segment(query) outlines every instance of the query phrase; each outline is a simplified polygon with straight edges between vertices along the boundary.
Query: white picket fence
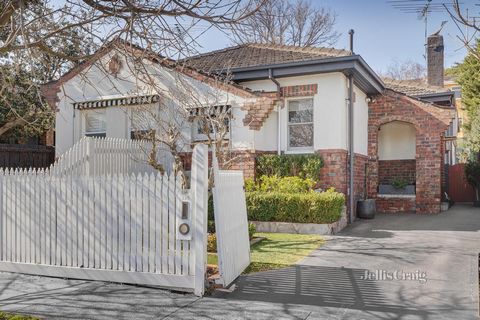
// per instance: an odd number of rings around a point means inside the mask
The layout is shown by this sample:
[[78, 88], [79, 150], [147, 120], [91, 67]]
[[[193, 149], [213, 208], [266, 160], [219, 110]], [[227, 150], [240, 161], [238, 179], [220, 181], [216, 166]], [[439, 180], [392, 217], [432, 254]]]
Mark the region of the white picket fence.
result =
[[[4, 271], [60, 277], [154, 285], [193, 292], [198, 295], [203, 295], [206, 258], [207, 197], [208, 187], [208, 155], [206, 145], [196, 145], [193, 154], [190, 190], [183, 190], [180, 177], [150, 173], [130, 174], [112, 174], [108, 166], [117, 165], [116, 170], [130, 170], [134, 164], [118, 161], [119, 156], [104, 160], [99, 155], [100, 167], [92, 176], [87, 164], [90, 160], [82, 156], [82, 150], [93, 140], [84, 139], [76, 151], [62, 158], [66, 165], [55, 169], [57, 173], [75, 169], [75, 175], [50, 174], [49, 170], [31, 171], [0, 171], [0, 271]], [[188, 234], [180, 234], [178, 226], [185, 222], [190, 228]], [[125, 150], [125, 146], [112, 144], [107, 151]]]
[[[48, 169], [52, 174], [57, 176], [62, 175], [79, 175], [96, 176], [108, 174], [156, 172], [147, 162], [147, 157], [150, 150], [150, 146], [149, 141], [114, 138], [104, 138], [84, 137], [65, 153], [61, 155], [53, 165]], [[170, 173], [173, 165], [173, 158], [171, 154], [164, 150], [157, 150], [157, 159], [164, 167], [167, 172]]]

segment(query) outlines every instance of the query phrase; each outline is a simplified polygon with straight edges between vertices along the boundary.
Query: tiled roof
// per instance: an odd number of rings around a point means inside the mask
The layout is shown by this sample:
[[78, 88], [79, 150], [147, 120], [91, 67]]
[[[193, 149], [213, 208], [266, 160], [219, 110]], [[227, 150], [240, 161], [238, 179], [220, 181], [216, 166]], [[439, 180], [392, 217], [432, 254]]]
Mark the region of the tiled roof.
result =
[[439, 93], [447, 92], [451, 91], [449, 89], [441, 87], [433, 86], [426, 84], [424, 80], [420, 79], [416, 80], [396, 80], [388, 78], [382, 78], [386, 88], [411, 96], [416, 97], [424, 95]]
[[295, 46], [256, 44], [251, 43], [227, 48], [191, 57], [184, 60], [189, 66], [202, 71], [207, 72], [223, 71], [236, 68], [259, 66], [306, 61], [351, 55], [349, 51], [331, 48], [309, 47], [304, 48]]

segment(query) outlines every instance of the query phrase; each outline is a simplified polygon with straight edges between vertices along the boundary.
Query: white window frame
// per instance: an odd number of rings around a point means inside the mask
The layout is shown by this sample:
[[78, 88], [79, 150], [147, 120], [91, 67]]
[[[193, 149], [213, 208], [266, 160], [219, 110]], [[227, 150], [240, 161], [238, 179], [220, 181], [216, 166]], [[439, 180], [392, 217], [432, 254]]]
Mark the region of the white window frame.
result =
[[[304, 96], [300, 97], [291, 97], [285, 99], [285, 124], [286, 136], [285, 134], [286, 139], [285, 144], [286, 142], [286, 153], [291, 154], [314, 153], [315, 137], [315, 130], [314, 121], [315, 111], [315, 107], [314, 102], [315, 104], [314, 96]], [[299, 101], [301, 100], [312, 100], [312, 122], [290, 124], [289, 119], [289, 109], [291, 101]], [[290, 125], [296, 125], [309, 124], [311, 123], [313, 127], [312, 146], [306, 147], [290, 147]]]
[[[192, 138], [193, 142], [200, 142], [207, 141], [208, 139], [208, 134], [198, 133], [199, 126], [198, 125], [198, 119], [197, 119], [193, 121], [192, 130]], [[231, 137], [231, 133], [233, 117], [232, 112], [233, 114], [233, 106], [229, 105], [229, 109], [230, 108], [228, 112], [230, 113], [228, 126], [228, 130], [227, 134], [224, 138], [225, 141], [229, 141]]]
[[[92, 109], [82, 110], [82, 124], [83, 122], [82, 129], [82, 136], [87, 137], [106, 137], [107, 135], [107, 121], [106, 108], [96, 108]], [[86, 118], [88, 113], [92, 113], [95, 112], [101, 112], [104, 114], [105, 120], [105, 130], [101, 131], [87, 132], [87, 120]]]
[[[133, 112], [136, 112], [135, 108], [143, 107], [146, 105], [133, 105], [128, 109], [127, 118], [127, 126], [126, 138], [129, 139], [134, 140], [138, 140], [132, 138], [132, 135], [134, 131], [143, 131], [158, 130], [155, 128], [144, 129], [138, 130], [133, 130], [135, 129], [132, 123], [133, 119]], [[156, 113], [159, 112], [159, 103], [155, 103], [150, 105], [151, 108], [156, 108]]]

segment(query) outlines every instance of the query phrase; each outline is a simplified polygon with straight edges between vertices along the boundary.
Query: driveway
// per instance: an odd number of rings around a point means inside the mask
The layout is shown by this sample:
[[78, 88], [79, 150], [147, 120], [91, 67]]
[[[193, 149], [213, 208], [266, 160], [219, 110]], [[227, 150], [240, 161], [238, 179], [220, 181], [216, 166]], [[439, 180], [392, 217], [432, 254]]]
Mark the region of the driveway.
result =
[[[199, 299], [191, 295], [174, 293], [156, 289], [97, 282], [74, 281], [0, 273], [0, 309], [39, 315], [46, 318], [99, 319], [311, 319], [478, 319], [478, 257], [480, 250], [480, 210], [464, 205], [458, 205], [450, 210], [438, 215], [393, 214], [379, 215], [373, 220], [358, 221], [336, 236], [329, 237], [327, 244], [295, 266], [285, 269], [242, 276], [231, 291], [217, 292], [212, 296]], [[398, 270], [398, 275], [410, 273], [409, 280], [361, 280], [366, 271], [389, 274]]]

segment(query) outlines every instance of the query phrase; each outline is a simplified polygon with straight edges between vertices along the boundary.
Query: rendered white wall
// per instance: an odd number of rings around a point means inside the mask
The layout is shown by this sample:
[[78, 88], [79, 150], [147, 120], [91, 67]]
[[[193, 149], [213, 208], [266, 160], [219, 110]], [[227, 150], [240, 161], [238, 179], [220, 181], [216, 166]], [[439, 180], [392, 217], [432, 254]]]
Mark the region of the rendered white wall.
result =
[[[59, 96], [58, 112], [56, 119], [56, 149], [57, 155], [66, 151], [83, 136], [82, 111], [74, 110], [72, 103], [100, 99], [119, 97], [140, 94], [153, 94], [152, 89], [135, 82], [135, 77], [127, 67], [122, 68], [120, 74], [116, 77], [110, 75], [103, 69], [94, 64], [82, 73], [65, 83]], [[327, 149], [347, 149], [347, 96], [346, 77], [341, 73], [321, 74], [277, 79], [283, 87], [316, 83], [319, 91], [314, 97], [314, 150]], [[225, 92], [216, 93], [217, 98], [232, 105], [233, 120], [231, 126], [231, 146], [235, 149], [247, 149], [263, 151], [277, 151], [279, 127], [280, 122], [280, 149], [288, 154], [287, 145], [287, 107], [272, 111], [260, 130], [251, 130], [242, 123], [246, 113], [242, 108], [245, 99]], [[368, 107], [365, 94], [355, 87], [356, 98], [355, 105], [355, 152], [366, 155], [368, 150]], [[107, 137], [129, 138], [129, 107], [107, 107]], [[158, 86], [167, 90], [175, 85], [175, 73], [157, 66], [150, 66], [150, 75], [156, 79]], [[270, 80], [243, 82], [241, 84], [255, 91], [276, 91], [276, 85]], [[208, 92], [204, 96], [204, 100], [208, 100], [213, 87], [189, 78], [185, 81], [192, 82], [199, 92]], [[112, 56], [105, 56], [97, 65], [105, 64]], [[192, 128], [183, 131], [184, 136], [191, 136]]]
[[[220, 90], [206, 84], [165, 68], [147, 63], [148, 76], [155, 80], [155, 86], [149, 86], [142, 82], [136, 82], [127, 61], [123, 63], [128, 65], [122, 68], [120, 72], [116, 77], [107, 73], [102, 66], [110, 60], [113, 53], [110, 53], [88, 68], [62, 85], [59, 95], [58, 111], [56, 115], [56, 151], [57, 155], [64, 153], [77, 141], [83, 137], [84, 129], [83, 110], [74, 110], [73, 103], [78, 102], [136, 95], [146, 95], [161, 92], [163, 96], [170, 97], [179, 105], [179, 97], [173, 97], [182, 85], [192, 90], [192, 94], [197, 99], [199, 104], [210, 105], [227, 103], [232, 105], [234, 118], [239, 120], [232, 124], [232, 136], [240, 138], [232, 141], [232, 146], [239, 148], [251, 149], [253, 145], [253, 132], [243, 125], [244, 111], [240, 108], [244, 102], [244, 98]], [[124, 106], [120, 107], [106, 107], [107, 135], [109, 137], [130, 138], [130, 109], [135, 106]], [[189, 142], [185, 145], [188, 150], [192, 131], [190, 127], [185, 127], [182, 133]]]
[[[319, 92], [314, 96], [314, 150], [329, 149], [340, 149], [347, 150], [348, 146], [347, 128], [348, 124], [347, 101], [348, 91], [346, 77], [341, 73], [330, 73], [297, 77], [277, 78], [281, 86], [289, 86], [310, 84], [317, 83]], [[287, 150], [287, 110], [285, 106], [278, 112], [272, 112], [264, 124], [261, 130], [255, 133], [255, 146], [257, 150], [273, 151], [277, 150], [278, 124], [278, 119], [280, 115], [280, 140], [281, 150], [285, 152], [295, 152]], [[356, 99], [354, 105], [355, 152], [364, 155], [368, 155], [368, 106], [365, 93], [355, 87]], [[270, 80], [242, 82], [242, 85], [256, 91], [275, 91], [277, 86]]]
[[416, 129], [410, 124], [398, 121], [394, 121], [381, 126], [378, 136], [378, 154], [379, 160], [392, 160], [415, 159], [416, 155]]

